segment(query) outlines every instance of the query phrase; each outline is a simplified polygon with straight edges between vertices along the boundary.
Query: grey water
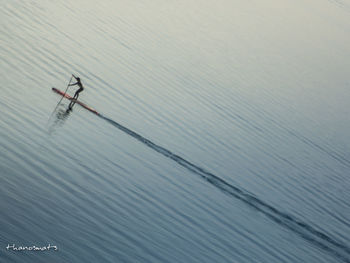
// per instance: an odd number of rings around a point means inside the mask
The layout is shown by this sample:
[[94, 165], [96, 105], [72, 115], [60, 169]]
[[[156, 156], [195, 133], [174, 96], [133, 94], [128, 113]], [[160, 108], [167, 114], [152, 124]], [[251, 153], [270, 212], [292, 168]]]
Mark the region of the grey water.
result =
[[[0, 262], [328, 262], [350, 262], [350, 29], [350, 0], [264, 1], [191, 1], [0, 1], [0, 180]], [[85, 88], [78, 99], [97, 111], [97, 115], [76, 104], [72, 111], [67, 111], [70, 101], [53, 92], [52, 87], [65, 91], [73, 73], [80, 77]], [[68, 87], [68, 94], [73, 95], [77, 87]]]

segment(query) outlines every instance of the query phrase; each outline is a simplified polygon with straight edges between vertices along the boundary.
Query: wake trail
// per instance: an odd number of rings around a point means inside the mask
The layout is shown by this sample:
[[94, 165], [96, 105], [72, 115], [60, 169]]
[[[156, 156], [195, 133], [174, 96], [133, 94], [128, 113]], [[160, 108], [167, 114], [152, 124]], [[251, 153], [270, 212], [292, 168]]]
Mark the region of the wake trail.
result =
[[345, 262], [350, 262], [350, 247], [324, 233], [305, 223], [293, 216], [283, 212], [256, 197], [252, 194], [229, 183], [217, 176], [175, 154], [161, 146], [156, 144], [135, 132], [116, 122], [100, 114], [95, 114], [97, 115], [122, 131], [136, 139], [152, 149], [166, 157], [171, 159], [180, 165], [194, 173], [200, 176], [211, 184], [225, 193], [244, 202], [245, 203], [263, 214], [278, 224], [287, 228], [311, 243], [334, 255], [335, 256]]

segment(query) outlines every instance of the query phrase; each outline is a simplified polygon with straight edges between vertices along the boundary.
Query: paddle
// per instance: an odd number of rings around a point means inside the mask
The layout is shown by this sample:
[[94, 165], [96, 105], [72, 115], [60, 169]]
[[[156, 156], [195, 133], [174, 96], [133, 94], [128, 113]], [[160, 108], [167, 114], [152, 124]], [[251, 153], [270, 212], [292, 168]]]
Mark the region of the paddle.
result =
[[49, 120], [50, 120], [53, 114], [56, 110], [58, 106], [61, 102], [64, 97], [64, 96], [66, 93], [68, 89], [70, 84], [73, 77], [73, 73], [72, 75], [65, 91], [60, 100], [57, 104], [55, 108], [50, 116]]

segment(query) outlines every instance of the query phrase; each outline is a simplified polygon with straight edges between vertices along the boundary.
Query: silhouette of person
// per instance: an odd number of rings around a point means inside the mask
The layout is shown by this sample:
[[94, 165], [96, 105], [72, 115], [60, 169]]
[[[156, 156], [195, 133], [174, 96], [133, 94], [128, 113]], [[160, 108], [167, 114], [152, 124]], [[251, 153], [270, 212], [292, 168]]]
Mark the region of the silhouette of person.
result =
[[79, 88], [75, 93], [73, 97], [69, 106], [69, 109], [71, 109], [74, 105], [79, 96], [79, 93], [83, 91], [84, 89], [84, 88], [81, 82], [80, 78], [73, 75], [73, 76], [76, 80], [78, 82], [71, 84], [67, 85], [69, 86], [73, 86], [78, 85]]

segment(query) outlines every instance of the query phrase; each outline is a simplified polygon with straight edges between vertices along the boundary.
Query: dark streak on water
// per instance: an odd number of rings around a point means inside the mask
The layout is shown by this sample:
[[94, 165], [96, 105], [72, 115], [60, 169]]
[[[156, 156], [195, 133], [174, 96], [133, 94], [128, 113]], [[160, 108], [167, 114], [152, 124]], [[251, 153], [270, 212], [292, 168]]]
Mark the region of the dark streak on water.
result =
[[[257, 198], [253, 195], [228, 183], [219, 177], [188, 161], [166, 149], [156, 144], [115, 121], [100, 114], [97, 115], [110, 123], [114, 126], [151, 148], [161, 154], [173, 160], [177, 163], [208, 181], [208, 182], [222, 191], [244, 202], [265, 215], [277, 223], [287, 228], [312, 243], [329, 252], [345, 262], [350, 262], [350, 247], [317, 230], [311, 226], [303, 222], [292, 216], [282, 212], [270, 205]], [[325, 151], [324, 149], [307, 140], [307, 142], [318, 148]], [[338, 156], [336, 160], [340, 160]]]

